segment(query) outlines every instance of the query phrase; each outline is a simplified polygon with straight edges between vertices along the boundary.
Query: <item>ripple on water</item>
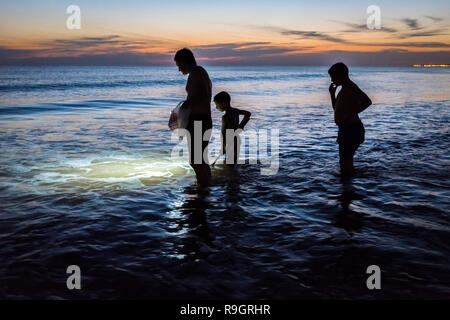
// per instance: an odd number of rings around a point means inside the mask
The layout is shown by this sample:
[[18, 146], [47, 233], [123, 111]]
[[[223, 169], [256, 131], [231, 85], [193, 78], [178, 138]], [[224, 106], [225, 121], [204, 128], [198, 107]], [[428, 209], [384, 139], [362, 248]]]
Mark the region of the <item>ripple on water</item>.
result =
[[[232, 171], [219, 164], [213, 168], [213, 185], [208, 189], [200, 189], [193, 184], [194, 174], [185, 159], [171, 160], [170, 152], [175, 143], [170, 140], [166, 127], [168, 112], [178, 102], [171, 88], [163, 87], [159, 93], [171, 93], [158, 99], [108, 98], [46, 106], [39, 106], [40, 110], [2, 110], [0, 148], [5, 151], [0, 159], [0, 252], [1, 298], [209, 298], [374, 298], [365, 287], [367, 265], [378, 264], [383, 270], [383, 291], [379, 297], [391, 298], [447, 297], [450, 292], [449, 253], [450, 226], [448, 221], [449, 193], [448, 155], [449, 145], [449, 100], [424, 101], [417, 92], [407, 91], [413, 81], [418, 91], [428, 88], [433, 80], [425, 76], [427, 83], [412, 75], [407, 89], [400, 83], [394, 92], [388, 88], [390, 73], [373, 71], [358, 75], [364, 86], [371, 83], [379, 101], [361, 115], [366, 127], [366, 140], [356, 155], [357, 174], [351, 182], [343, 183], [339, 178], [336, 133], [328, 102], [321, 98], [328, 84], [326, 76], [303, 76], [294, 69], [279, 77], [260, 79], [257, 71], [245, 70], [250, 75], [238, 83], [228, 71], [214, 70], [217, 85], [231, 91], [235, 105], [253, 111], [249, 129], [276, 128], [280, 129], [279, 168], [276, 175], [263, 176], [260, 170], [268, 164], [244, 165]], [[90, 289], [77, 294], [65, 290], [66, 266], [77, 263], [83, 270], [83, 286]], [[221, 115], [213, 111], [213, 120], [217, 126]], [[441, 75], [436, 75], [435, 87], [444, 82]], [[307, 96], [301, 89], [303, 84], [309, 87]]]

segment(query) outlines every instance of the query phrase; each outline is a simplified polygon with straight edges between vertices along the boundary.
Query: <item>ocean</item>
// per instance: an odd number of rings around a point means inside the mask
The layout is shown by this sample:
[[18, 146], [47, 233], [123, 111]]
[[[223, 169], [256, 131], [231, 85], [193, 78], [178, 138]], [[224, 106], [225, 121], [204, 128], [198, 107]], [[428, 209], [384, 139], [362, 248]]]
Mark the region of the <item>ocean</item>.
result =
[[[366, 130], [366, 138], [355, 157], [356, 176], [350, 181], [342, 182], [339, 176], [337, 134], [328, 92], [330, 82], [326, 67], [205, 67], [213, 81], [213, 94], [226, 90], [231, 94], [233, 106], [253, 112], [246, 131], [272, 135], [278, 133], [278, 147], [267, 153], [268, 158], [277, 158], [277, 169], [270, 174], [261, 174], [268, 163], [261, 160], [244, 163], [234, 170], [219, 164], [212, 169], [213, 185], [202, 191], [195, 186], [195, 176], [185, 157], [174, 158], [171, 153], [177, 145], [167, 126], [170, 111], [184, 98], [186, 78], [174, 67], [48, 67], [0, 67], [0, 297], [11, 299], [165, 298], [304, 299], [448, 298], [450, 294], [450, 170], [450, 90], [450, 70], [426, 68], [390, 68], [350, 67], [351, 78], [372, 98], [373, 105], [360, 114]], [[68, 290], [66, 269], [75, 264], [81, 269], [81, 290]], [[370, 265], [380, 266], [382, 290], [369, 290], [366, 285]], [[213, 125], [216, 132], [220, 129], [221, 114], [212, 105]], [[211, 154], [220, 146], [220, 140], [212, 139]]]

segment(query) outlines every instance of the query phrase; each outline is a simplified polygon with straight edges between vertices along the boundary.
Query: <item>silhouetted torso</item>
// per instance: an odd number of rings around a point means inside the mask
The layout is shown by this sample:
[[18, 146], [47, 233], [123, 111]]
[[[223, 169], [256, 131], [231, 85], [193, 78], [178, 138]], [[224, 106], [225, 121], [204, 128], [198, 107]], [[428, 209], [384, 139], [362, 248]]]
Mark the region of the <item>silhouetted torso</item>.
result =
[[200, 66], [195, 66], [191, 71], [188, 78], [186, 88], [187, 94], [187, 98], [190, 102], [190, 105], [192, 114], [210, 114], [211, 112], [212, 85], [212, 84], [208, 74], [204, 68]]
[[240, 116], [239, 110], [235, 108], [229, 107], [226, 112], [222, 117], [223, 129], [231, 129], [235, 130], [238, 128], [239, 124], [239, 114]]
[[351, 81], [348, 83], [344, 84], [341, 89], [337, 96], [336, 101], [335, 112], [334, 116], [336, 125], [341, 126], [339, 127], [357, 124], [362, 123], [358, 115], [360, 111], [361, 99], [361, 91], [357, 85]]

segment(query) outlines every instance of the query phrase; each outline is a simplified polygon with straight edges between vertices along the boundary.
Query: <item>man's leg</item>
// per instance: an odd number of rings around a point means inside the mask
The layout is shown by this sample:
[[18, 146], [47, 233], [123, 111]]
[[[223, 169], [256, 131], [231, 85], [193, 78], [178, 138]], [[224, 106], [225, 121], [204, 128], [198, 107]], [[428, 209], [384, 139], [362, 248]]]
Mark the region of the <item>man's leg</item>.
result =
[[339, 146], [339, 156], [340, 160], [339, 161], [340, 165], [341, 177], [343, 178], [347, 178], [352, 176], [354, 172], [353, 160], [354, 152], [357, 150], [352, 150], [351, 146], [340, 143]]
[[209, 185], [211, 177], [211, 173], [210, 166], [207, 164], [191, 164], [191, 165], [194, 170], [195, 171], [198, 184], [204, 186]]
[[354, 172], [353, 159], [353, 157], [346, 157], [340, 161], [341, 175], [343, 178], [347, 178], [352, 176]]
[[[201, 163], [197, 164], [194, 163], [192, 166], [196, 174], [197, 181], [199, 185], [206, 186], [210, 184], [211, 176], [211, 170], [209, 165], [208, 152], [208, 148], [209, 140], [212, 132], [206, 132], [209, 128], [203, 128], [206, 129], [202, 133], [202, 140], [195, 142], [201, 144]], [[204, 142], [203, 138], [208, 140], [205, 141]]]
[[[210, 133], [206, 135], [207, 141], [203, 141], [203, 137], [208, 129], [202, 121], [194, 121], [194, 125], [196, 123], [201, 126], [201, 136], [195, 136], [193, 129], [189, 142], [188, 146], [189, 152], [190, 164], [194, 171], [196, 175], [197, 183], [203, 186], [209, 185], [211, 177], [211, 172], [208, 159], [207, 158], [207, 147], [209, 143]], [[202, 148], [198, 148], [199, 145]], [[197, 155], [194, 153], [198, 153]]]

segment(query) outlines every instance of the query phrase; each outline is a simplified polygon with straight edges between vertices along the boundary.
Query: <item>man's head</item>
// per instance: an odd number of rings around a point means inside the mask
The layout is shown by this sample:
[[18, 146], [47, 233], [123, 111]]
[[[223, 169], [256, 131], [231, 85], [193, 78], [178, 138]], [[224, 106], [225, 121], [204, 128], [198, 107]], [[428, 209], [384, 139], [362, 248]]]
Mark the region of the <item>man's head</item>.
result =
[[331, 67], [328, 71], [329, 74], [331, 78], [331, 81], [337, 85], [341, 85], [347, 81], [349, 80], [349, 72], [348, 68], [344, 63], [340, 62], [331, 66]]
[[222, 112], [226, 111], [226, 109], [230, 107], [230, 102], [231, 98], [229, 94], [227, 92], [223, 91], [214, 96], [214, 101], [218, 110]]
[[176, 63], [180, 72], [182, 72], [184, 75], [189, 73], [192, 69], [193, 67], [197, 66], [195, 58], [191, 50], [186, 48], [185, 48], [178, 50], [175, 55], [174, 60]]

